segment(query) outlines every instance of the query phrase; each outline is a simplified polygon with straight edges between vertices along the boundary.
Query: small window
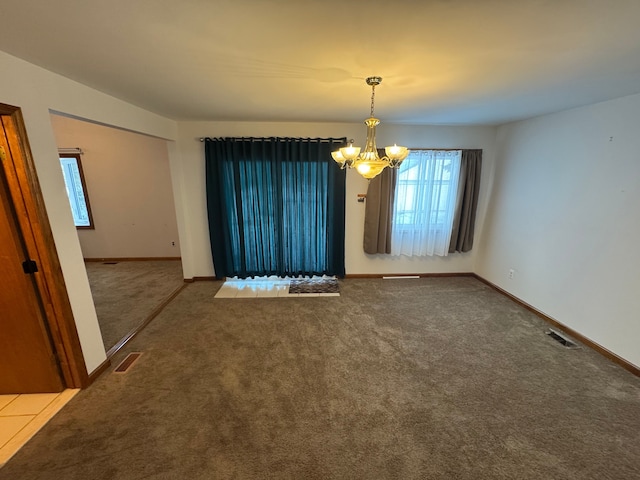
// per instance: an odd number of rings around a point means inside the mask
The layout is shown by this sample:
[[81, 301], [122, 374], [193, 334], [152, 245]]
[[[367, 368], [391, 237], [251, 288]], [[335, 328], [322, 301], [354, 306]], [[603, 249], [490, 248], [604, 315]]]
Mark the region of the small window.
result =
[[455, 210], [461, 158], [461, 150], [450, 151], [446, 150], [431, 150], [413, 149], [398, 170], [392, 224], [391, 254], [413, 256], [436, 255], [447, 256]]
[[433, 228], [446, 229], [455, 207], [455, 203], [460, 165], [461, 151], [423, 150], [411, 150], [408, 157], [401, 165], [397, 177], [395, 205], [395, 224], [402, 229], [410, 229], [421, 228], [426, 222]]
[[94, 227], [88, 196], [80, 159], [80, 154], [64, 154], [60, 153], [59, 155], [68, 197], [69, 199], [75, 225], [79, 229], [93, 229]]

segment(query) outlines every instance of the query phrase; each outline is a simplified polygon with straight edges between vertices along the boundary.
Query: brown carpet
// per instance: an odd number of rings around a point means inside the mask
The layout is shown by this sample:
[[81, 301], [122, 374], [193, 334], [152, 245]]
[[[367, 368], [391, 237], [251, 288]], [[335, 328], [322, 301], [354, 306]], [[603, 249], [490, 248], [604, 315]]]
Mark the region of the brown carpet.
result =
[[107, 350], [111, 348], [133, 329], [137, 327], [174, 291], [184, 284], [181, 261], [177, 260], [155, 260], [151, 261], [121, 261], [110, 264], [99, 262], [86, 262], [86, 268], [102, 336], [104, 345]]
[[197, 282], [188, 286], [125, 350], [145, 352], [126, 375], [105, 373], [91, 388], [81, 392], [0, 471], [0, 480], [73, 479], [517, 479], [640, 479], [640, 380], [587, 348], [567, 350], [545, 334], [546, 324], [474, 278], [437, 278], [412, 280], [341, 280], [339, 297], [239, 299], [213, 299], [220, 282]]

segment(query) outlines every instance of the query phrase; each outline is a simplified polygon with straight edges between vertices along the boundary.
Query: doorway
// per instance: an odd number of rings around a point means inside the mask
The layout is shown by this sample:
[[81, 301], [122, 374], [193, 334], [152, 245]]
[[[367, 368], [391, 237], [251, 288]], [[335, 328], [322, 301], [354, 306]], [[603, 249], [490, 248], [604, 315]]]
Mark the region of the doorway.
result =
[[184, 284], [167, 144], [166, 140], [89, 121], [57, 112], [51, 112], [50, 118], [60, 157], [73, 155], [82, 173], [82, 187], [90, 213], [88, 225], [76, 222], [77, 231], [105, 349], [109, 358], [140, 330], [161, 303]]
[[59, 262], [53, 240], [28, 143], [21, 112], [18, 107], [0, 104], [0, 267], [3, 273], [3, 288], [0, 295], [0, 393], [35, 393], [60, 392], [66, 387], [77, 388], [87, 386], [88, 377]]

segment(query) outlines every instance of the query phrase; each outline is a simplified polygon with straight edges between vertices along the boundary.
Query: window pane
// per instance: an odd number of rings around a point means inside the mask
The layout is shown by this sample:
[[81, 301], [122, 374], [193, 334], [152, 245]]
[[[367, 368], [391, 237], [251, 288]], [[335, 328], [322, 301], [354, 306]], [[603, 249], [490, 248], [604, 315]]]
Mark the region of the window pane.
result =
[[74, 154], [72, 155], [60, 155], [61, 166], [75, 226], [82, 228], [93, 228], [93, 223], [87, 197], [81, 169], [79, 155]]
[[397, 178], [396, 193], [392, 223], [392, 255], [446, 255], [451, 232], [460, 163], [461, 151], [429, 150], [412, 150], [400, 167]]

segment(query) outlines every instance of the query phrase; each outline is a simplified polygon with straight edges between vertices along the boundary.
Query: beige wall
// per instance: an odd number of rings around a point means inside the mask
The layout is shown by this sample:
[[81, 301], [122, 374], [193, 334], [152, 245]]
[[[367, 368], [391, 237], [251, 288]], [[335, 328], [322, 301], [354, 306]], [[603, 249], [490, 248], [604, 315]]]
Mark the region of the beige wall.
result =
[[[198, 138], [210, 136], [348, 137], [363, 145], [366, 134], [366, 128], [363, 123], [348, 124], [332, 123], [211, 122], [178, 122], [179, 140], [177, 144], [180, 151], [181, 162], [172, 166], [172, 174], [178, 185], [175, 191], [181, 212], [188, 226], [181, 230], [183, 265], [185, 277], [214, 275], [214, 270], [210, 250], [206, 205], [204, 173], [204, 147]], [[464, 254], [452, 254], [447, 257], [392, 257], [388, 255], [368, 255], [363, 252], [364, 204], [357, 202], [357, 194], [367, 192], [367, 181], [352, 170], [346, 172], [346, 224], [345, 257], [347, 274], [442, 273], [473, 272], [476, 258], [476, 249]], [[487, 190], [484, 186], [492, 176], [496, 127], [426, 126], [392, 125], [383, 123], [378, 127], [377, 138], [379, 146], [396, 143], [413, 148], [483, 148], [483, 185], [480, 192], [479, 209], [476, 225], [479, 239], [486, 207]]]
[[81, 159], [95, 226], [94, 230], [80, 229], [78, 234], [84, 258], [171, 257], [180, 256], [176, 216], [170, 174], [167, 141], [58, 115], [50, 115], [58, 148], [79, 147], [83, 152]]
[[[640, 121], [640, 94], [499, 127], [495, 181], [481, 245], [477, 273], [557, 320], [632, 363], [640, 367], [640, 294], [640, 257], [635, 243], [640, 236], [640, 137], [637, 132]], [[509, 278], [509, 269], [514, 269], [513, 279]]]

